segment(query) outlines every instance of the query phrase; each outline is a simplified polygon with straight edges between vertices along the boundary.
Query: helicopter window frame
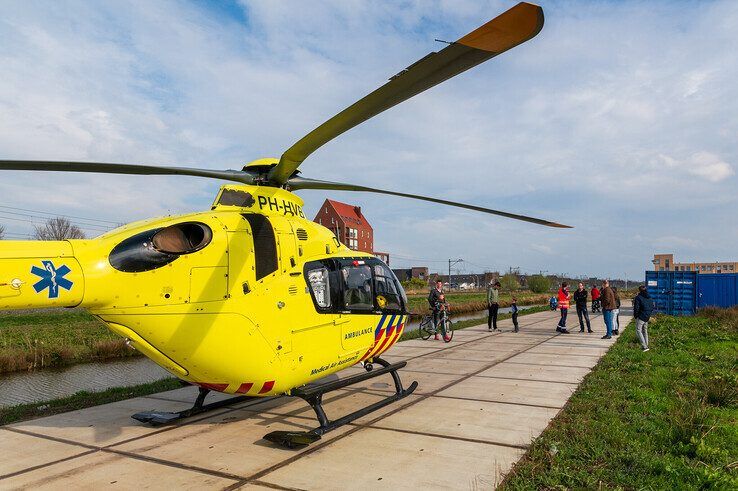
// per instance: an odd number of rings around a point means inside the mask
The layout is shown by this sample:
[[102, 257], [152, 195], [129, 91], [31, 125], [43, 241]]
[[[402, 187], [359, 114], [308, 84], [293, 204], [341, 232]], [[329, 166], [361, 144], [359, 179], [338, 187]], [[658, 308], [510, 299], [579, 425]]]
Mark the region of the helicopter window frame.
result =
[[[377, 260], [371, 263], [375, 286], [374, 289], [374, 297], [378, 307], [384, 312], [393, 313], [406, 313], [407, 299], [401, 286], [398, 280], [390, 268], [382, 262]], [[381, 296], [385, 301], [379, 300]], [[381, 289], [379, 285], [383, 285]]]

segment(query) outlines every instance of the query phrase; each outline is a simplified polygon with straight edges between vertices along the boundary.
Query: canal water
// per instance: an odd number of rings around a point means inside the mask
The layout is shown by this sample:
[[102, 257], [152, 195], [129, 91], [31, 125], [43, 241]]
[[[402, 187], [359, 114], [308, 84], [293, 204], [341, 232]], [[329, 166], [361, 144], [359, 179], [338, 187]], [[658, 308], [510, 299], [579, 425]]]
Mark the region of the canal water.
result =
[[[159, 380], [170, 377], [169, 373], [145, 357], [138, 357], [118, 361], [87, 363], [56, 369], [45, 369], [28, 372], [17, 372], [0, 375], [0, 407], [36, 402], [70, 396], [79, 391], [98, 392], [114, 387], [134, 386]], [[461, 314], [451, 315], [452, 321], [458, 321], [486, 317], [487, 310]], [[418, 329], [419, 319], [406, 325], [406, 331]], [[508, 313], [510, 308], [500, 308], [499, 313]], [[522, 310], [530, 307], [520, 306]]]

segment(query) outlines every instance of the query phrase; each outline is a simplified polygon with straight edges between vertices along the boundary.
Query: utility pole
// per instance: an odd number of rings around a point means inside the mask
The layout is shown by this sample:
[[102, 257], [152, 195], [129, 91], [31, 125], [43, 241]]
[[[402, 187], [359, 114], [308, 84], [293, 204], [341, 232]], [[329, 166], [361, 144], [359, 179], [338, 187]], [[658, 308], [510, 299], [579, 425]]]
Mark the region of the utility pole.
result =
[[461, 262], [463, 262], [463, 259], [451, 260], [453, 259], [448, 259], [448, 276], [449, 288], [451, 284], [451, 267]]

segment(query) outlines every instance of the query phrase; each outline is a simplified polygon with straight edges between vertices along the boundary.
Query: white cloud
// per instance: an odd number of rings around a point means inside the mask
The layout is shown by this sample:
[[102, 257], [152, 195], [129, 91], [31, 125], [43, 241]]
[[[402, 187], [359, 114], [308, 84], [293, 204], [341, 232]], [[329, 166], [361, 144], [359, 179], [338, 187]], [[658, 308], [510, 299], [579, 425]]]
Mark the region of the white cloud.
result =
[[682, 160], [678, 160], [668, 155], [663, 154], [659, 154], [659, 158], [671, 172], [680, 172], [700, 177], [710, 182], [716, 183], [724, 180], [734, 175], [733, 167], [718, 156], [709, 152], [702, 151], [693, 154], [690, 158]]

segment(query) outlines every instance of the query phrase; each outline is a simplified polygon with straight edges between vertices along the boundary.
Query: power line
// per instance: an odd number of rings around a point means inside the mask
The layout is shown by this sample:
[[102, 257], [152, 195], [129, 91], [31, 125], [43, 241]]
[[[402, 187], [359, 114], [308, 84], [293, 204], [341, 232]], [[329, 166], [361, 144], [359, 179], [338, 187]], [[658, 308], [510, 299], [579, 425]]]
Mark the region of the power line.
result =
[[[43, 220], [44, 222], [54, 217], [47, 217], [35, 215], [23, 214], [11, 212], [7, 212], [0, 210], [0, 218], [13, 220], [24, 221], [31, 223], [36, 223], [29, 219], [22, 219], [4, 216], [6, 214], [18, 216], [23, 216], [28, 218], [37, 219]], [[91, 224], [79, 222], [76, 223], [72, 222], [81, 228], [88, 228], [91, 230], [95, 230], [106, 231], [111, 230], [112, 227], [108, 227], [97, 224]]]
[[[11, 217], [0, 215], [0, 219], [5, 220], [11, 220], [30, 224], [35, 226], [38, 225], [43, 225], [48, 218], [42, 217], [37, 217], [45, 222], [40, 222], [32, 220], [28, 218], [19, 218]], [[105, 232], [111, 230], [111, 228], [107, 228], [100, 226], [81, 223], [74, 223], [72, 224], [84, 230], [87, 230], [99, 232]], [[6, 212], [0, 212], [1, 214]]]
[[44, 215], [57, 216], [61, 217], [94, 222], [99, 222], [112, 224], [118, 226], [120, 222], [113, 221], [100, 219], [81, 217], [77, 216], [60, 214], [56, 213], [22, 208], [6, 206], [7, 205], [0, 205], [0, 208], [35, 213]]

